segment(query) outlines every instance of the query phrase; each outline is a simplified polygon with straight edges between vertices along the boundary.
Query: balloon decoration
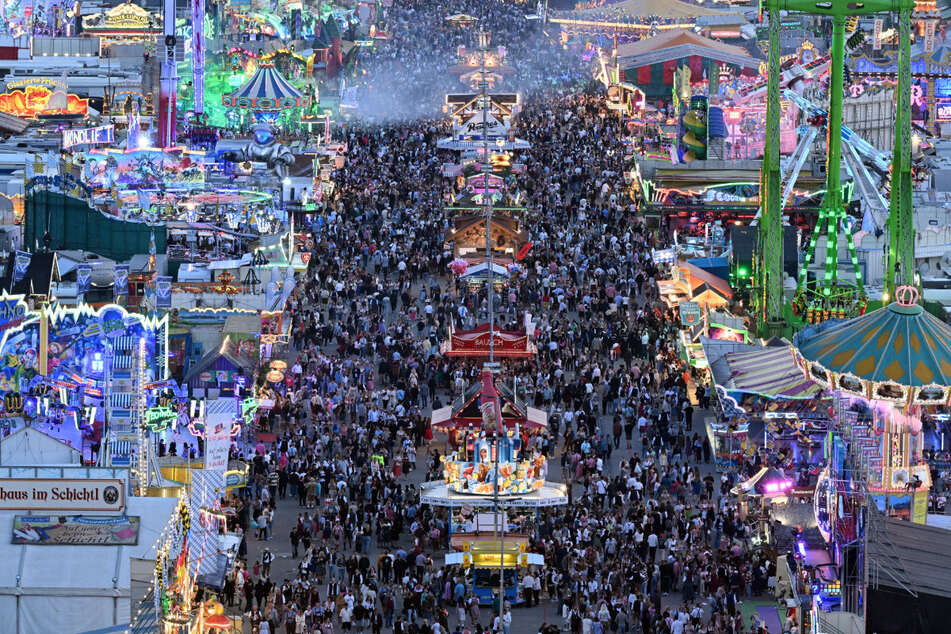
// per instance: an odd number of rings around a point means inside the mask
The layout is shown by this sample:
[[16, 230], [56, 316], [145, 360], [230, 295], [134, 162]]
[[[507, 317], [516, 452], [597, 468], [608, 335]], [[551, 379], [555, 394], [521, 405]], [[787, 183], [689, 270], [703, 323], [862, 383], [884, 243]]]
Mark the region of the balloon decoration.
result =
[[518, 252], [516, 256], [516, 261], [522, 261], [529, 253], [533, 246], [533, 242], [529, 241], [522, 246]]
[[465, 259], [457, 258], [449, 263], [449, 267], [455, 274], [460, 276], [466, 273], [468, 267], [468, 263]]

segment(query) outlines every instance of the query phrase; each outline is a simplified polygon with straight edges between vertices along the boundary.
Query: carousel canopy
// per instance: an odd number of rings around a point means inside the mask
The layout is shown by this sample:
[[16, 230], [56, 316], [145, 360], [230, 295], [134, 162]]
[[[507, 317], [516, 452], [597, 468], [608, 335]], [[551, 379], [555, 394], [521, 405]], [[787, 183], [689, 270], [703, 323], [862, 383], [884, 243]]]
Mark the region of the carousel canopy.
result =
[[[483, 418], [481, 407], [484, 387], [482, 382], [473, 382], [463, 394], [455, 399], [452, 404], [433, 411], [431, 420], [434, 428], [440, 430], [475, 428], [482, 428]], [[518, 425], [530, 432], [541, 430], [547, 426], [547, 412], [528, 406], [522, 399], [518, 398], [510, 385], [492, 375], [491, 380], [497, 394], [502, 417], [502, 424], [505, 429], [510, 429]]]
[[261, 111], [279, 111], [286, 108], [305, 107], [310, 105], [310, 98], [302, 93], [286, 79], [269, 63], [262, 63], [251, 78], [242, 86], [233, 93], [222, 97], [224, 106], [244, 108]]
[[830, 324], [826, 323], [802, 331], [796, 338], [796, 344], [812, 378], [826, 385], [865, 397], [895, 401], [946, 402], [951, 391], [951, 328], [916, 304], [917, 291], [909, 286], [897, 290], [899, 301], [870, 313], [847, 321]]

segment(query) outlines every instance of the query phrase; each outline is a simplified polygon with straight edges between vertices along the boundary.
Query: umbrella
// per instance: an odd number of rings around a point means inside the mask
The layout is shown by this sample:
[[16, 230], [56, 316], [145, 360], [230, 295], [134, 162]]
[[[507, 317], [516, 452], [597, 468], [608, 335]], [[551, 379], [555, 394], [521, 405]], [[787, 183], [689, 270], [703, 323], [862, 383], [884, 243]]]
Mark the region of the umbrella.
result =
[[269, 367], [273, 370], [285, 370], [287, 367], [287, 363], [282, 360], [274, 360], [270, 362]]
[[273, 383], [277, 383], [283, 380], [284, 375], [281, 371], [277, 370], [272, 370], [267, 373], [266, 377], [268, 381]]

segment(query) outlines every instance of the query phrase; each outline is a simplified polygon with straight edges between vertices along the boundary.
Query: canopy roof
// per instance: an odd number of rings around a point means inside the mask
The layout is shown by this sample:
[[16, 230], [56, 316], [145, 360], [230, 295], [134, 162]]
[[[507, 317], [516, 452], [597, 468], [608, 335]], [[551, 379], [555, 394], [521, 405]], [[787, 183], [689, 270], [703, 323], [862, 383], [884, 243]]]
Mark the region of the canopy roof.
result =
[[[482, 324], [471, 330], [463, 331], [451, 331], [449, 340], [442, 343], [439, 351], [443, 354], [449, 356], [483, 357], [489, 356], [489, 324]], [[530, 357], [538, 350], [524, 330], [516, 331], [507, 331], [496, 329], [493, 332], [493, 354], [497, 357]]]
[[276, 100], [287, 98], [297, 100], [305, 96], [291, 84], [272, 64], [262, 63], [247, 82], [229, 96], [234, 99], [240, 98], [257, 99], [262, 99], [266, 98]]
[[821, 393], [822, 387], [804, 375], [791, 345], [782, 347], [769, 347], [739, 352], [732, 352], [725, 354], [730, 371], [730, 378], [725, 385], [726, 389], [778, 398], [796, 399], [813, 398]]
[[601, 18], [606, 13], [619, 18], [638, 17], [645, 17], [649, 16], [665, 18], [692, 18], [700, 16], [730, 15], [730, 13], [704, 6], [673, 0], [625, 0], [625, 1], [603, 7], [597, 7], [589, 9], [583, 9], [570, 12], [566, 15], [575, 18]]
[[705, 37], [687, 29], [682, 28], [664, 31], [654, 36], [618, 46], [617, 54], [621, 67], [641, 66], [695, 55], [748, 68], [758, 68], [760, 61], [750, 55], [746, 48], [727, 44]]
[[[828, 325], [824, 324], [802, 331], [795, 339], [799, 352], [809, 365], [809, 370], [813, 377], [845, 391], [869, 397], [890, 399], [889, 393], [879, 393], [882, 383], [889, 383], [900, 388], [934, 386], [947, 393], [951, 387], [951, 327], [925, 311], [917, 304], [895, 302], [883, 308], [853, 319]], [[913, 394], [906, 391], [899, 394], [893, 390], [891, 400], [922, 399], [920, 391]], [[925, 400], [947, 400], [945, 393]]]

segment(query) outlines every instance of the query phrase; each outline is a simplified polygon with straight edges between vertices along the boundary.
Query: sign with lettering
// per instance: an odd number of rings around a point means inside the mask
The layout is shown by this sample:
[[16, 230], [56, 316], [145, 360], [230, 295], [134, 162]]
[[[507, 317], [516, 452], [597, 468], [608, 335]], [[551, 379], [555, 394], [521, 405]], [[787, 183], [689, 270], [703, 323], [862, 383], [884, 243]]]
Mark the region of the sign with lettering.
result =
[[2, 478], [0, 482], [0, 510], [77, 511], [81, 512], [102, 511], [121, 512], [125, 506], [125, 491], [123, 482], [118, 479], [22, 479]]
[[85, 516], [81, 515], [67, 516], [42, 516], [18, 515], [14, 517], [12, 543], [24, 545], [78, 545], [103, 546], [138, 545], [140, 520], [139, 516]]
[[700, 306], [697, 302], [687, 301], [681, 301], [679, 304], [679, 311], [682, 325], [687, 326], [691, 326], [699, 322], [701, 317], [701, 311]]
[[17, 327], [21, 325], [26, 317], [28, 308], [21, 295], [8, 296], [4, 294], [0, 298], [0, 333], [8, 329]]
[[114, 142], [114, 125], [106, 125], [90, 128], [72, 128], [63, 130], [63, 139], [62, 144], [64, 149], [78, 145], [89, 144], [110, 144]]

